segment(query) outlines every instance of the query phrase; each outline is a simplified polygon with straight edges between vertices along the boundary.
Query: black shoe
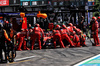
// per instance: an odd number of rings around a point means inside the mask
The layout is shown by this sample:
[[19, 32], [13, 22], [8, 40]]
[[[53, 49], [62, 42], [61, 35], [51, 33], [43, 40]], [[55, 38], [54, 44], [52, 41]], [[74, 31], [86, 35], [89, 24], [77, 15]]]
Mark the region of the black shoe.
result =
[[83, 45], [82, 47], [89, 47], [87, 45]]
[[12, 58], [9, 58], [9, 61], [10, 63], [14, 61]]
[[92, 46], [96, 46], [93, 42]]
[[74, 48], [76, 46], [71, 46], [68, 48]]

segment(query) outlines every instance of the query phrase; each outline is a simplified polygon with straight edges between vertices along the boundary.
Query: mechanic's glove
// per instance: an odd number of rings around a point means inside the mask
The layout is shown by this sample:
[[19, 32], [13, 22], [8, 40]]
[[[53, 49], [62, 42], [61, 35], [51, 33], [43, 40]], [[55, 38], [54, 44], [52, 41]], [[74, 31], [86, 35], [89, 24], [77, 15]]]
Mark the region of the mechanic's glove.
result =
[[10, 42], [10, 43], [13, 47], [13, 42], [11, 41]]
[[11, 44], [14, 42], [10, 41]]
[[89, 29], [91, 29], [91, 26], [89, 26]]
[[28, 40], [32, 39], [30, 38], [32, 37], [28, 37]]
[[25, 41], [27, 41], [27, 38], [24, 38]]

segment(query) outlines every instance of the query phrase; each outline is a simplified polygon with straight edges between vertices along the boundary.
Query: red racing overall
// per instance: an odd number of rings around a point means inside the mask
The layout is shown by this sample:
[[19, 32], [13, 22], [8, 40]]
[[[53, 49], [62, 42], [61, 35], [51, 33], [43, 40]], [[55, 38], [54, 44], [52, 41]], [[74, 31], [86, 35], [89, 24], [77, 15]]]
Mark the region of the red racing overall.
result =
[[26, 49], [29, 50], [26, 45], [26, 40], [25, 39], [26, 35], [26, 31], [23, 31], [17, 34], [17, 35], [20, 40], [18, 47], [17, 51], [18, 50], [21, 50], [21, 46], [23, 45], [23, 49], [26, 50]]
[[73, 32], [73, 25], [74, 24], [70, 23], [69, 24], [68, 30], [71, 32]]
[[61, 39], [61, 35], [59, 30], [53, 30], [53, 36], [54, 46], [56, 49], [56, 39], [57, 41], [57, 38], [60, 43], [61, 49], [62, 47], [65, 48], [65, 47]]
[[75, 47], [81, 47], [80, 44], [80, 40], [78, 35], [74, 34], [72, 41], [74, 42]]
[[98, 34], [98, 22], [96, 20], [92, 25], [92, 30], [94, 41], [95, 45], [94, 43], [95, 46], [99, 45], [99, 41]]
[[69, 36], [67, 34], [67, 30], [66, 29], [62, 29], [60, 30], [61, 34], [62, 40], [66, 39], [70, 44], [72, 46], [74, 46], [72, 41], [71, 41]]
[[86, 46], [85, 39], [86, 35], [82, 34], [80, 36], [79, 34], [80, 42], [81, 47], [82, 46]]
[[73, 27], [71, 26], [68, 27], [69, 32], [73, 32]]
[[70, 36], [70, 31], [67, 29], [69, 28], [64, 25], [62, 25], [62, 28], [66, 29], [67, 35]]
[[[37, 39], [39, 44], [39, 49], [41, 50], [42, 49], [41, 44], [41, 38], [43, 35], [44, 38], [44, 33], [42, 29], [40, 27], [36, 27], [33, 29], [33, 33], [31, 37], [32, 43], [31, 51], [32, 49], [33, 51], [35, 41], [37, 37]], [[41, 37], [41, 32], [42, 34], [42, 35]]]

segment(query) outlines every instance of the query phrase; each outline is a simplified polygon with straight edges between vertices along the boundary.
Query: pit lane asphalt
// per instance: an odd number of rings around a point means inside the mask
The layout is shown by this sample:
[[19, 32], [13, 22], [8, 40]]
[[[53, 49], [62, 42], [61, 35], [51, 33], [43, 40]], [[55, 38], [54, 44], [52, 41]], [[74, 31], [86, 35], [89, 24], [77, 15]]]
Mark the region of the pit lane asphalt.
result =
[[81, 61], [96, 55], [99, 54], [100, 54], [100, 47], [98, 47], [92, 46], [92, 45], [89, 40], [90, 39], [86, 40], [86, 45], [87, 43], [88, 47], [72, 48], [66, 48], [62, 49], [64, 48], [50, 49], [35, 50], [23, 51], [17, 51], [17, 57], [14, 59], [18, 59], [27, 57], [32, 56], [36, 56], [30, 59], [23, 60], [11, 63], [5, 64], [0, 64], [0, 66], [72, 66], [77, 63]]

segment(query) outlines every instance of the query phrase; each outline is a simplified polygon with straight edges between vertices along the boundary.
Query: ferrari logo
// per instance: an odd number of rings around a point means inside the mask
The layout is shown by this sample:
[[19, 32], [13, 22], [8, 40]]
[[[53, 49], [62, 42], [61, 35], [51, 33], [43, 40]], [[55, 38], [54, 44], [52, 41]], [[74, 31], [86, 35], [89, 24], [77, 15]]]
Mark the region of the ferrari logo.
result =
[[22, 22], [25, 23], [25, 20]]

